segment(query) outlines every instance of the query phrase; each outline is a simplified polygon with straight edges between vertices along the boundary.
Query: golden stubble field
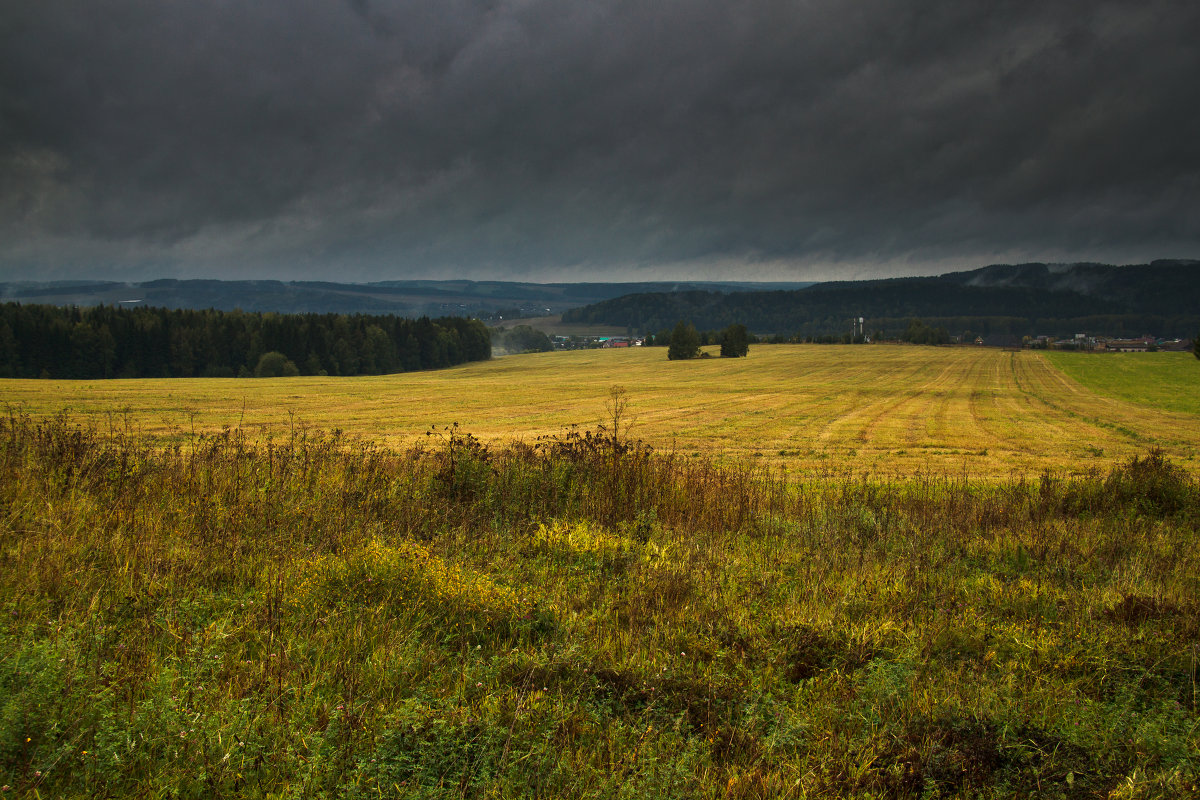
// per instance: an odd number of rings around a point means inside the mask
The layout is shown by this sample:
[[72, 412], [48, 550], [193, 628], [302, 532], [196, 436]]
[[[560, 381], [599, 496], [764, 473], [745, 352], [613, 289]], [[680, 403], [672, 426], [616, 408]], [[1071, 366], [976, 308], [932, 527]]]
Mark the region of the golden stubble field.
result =
[[[772, 345], [753, 347], [749, 358], [669, 362], [664, 348], [566, 352], [511, 356], [440, 371], [357, 378], [197, 379], [90, 381], [1, 381], [0, 399], [10, 408], [41, 416], [64, 412], [103, 428], [127, 425], [144, 433], [182, 438], [239, 424], [253, 432], [279, 436], [303, 426], [340, 429], [355, 436], [402, 447], [418, 440], [431, 427], [453, 424], [486, 440], [501, 442], [561, 433], [573, 424], [587, 429], [603, 420], [612, 386], [625, 387], [633, 434], [660, 449], [759, 461], [791, 471], [851, 470], [889, 476], [930, 472], [993, 480], [1050, 469], [1070, 473], [1085, 472], [1157, 447], [1191, 471], [1200, 471], [1200, 417], [1087, 389], [1037, 353], [961, 347]], [[1172, 354], [1144, 354], [1138, 370], [1150, 380]]]

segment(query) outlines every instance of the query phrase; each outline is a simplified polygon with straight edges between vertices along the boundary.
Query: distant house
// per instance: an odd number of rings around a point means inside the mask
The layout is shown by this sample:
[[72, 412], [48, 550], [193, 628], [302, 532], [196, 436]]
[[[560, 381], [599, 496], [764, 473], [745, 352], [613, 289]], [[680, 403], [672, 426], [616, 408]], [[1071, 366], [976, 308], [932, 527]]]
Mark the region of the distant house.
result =
[[1116, 352], [1147, 352], [1155, 342], [1154, 337], [1142, 337], [1135, 339], [1112, 339], [1107, 341], [1105, 346], [1107, 351]]

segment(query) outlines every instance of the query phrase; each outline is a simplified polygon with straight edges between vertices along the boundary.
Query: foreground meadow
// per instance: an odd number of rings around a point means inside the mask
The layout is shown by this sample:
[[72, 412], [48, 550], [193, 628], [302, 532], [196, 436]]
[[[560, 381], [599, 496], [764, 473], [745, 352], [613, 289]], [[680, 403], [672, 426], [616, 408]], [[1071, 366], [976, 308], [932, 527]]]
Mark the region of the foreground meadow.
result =
[[1200, 484], [1156, 451], [1092, 476], [978, 483], [926, 474], [895, 483], [852, 476], [785, 482], [778, 471], [659, 453], [605, 430], [498, 448], [445, 428], [410, 449], [393, 449], [307, 428], [269, 439], [237, 429], [170, 442], [119, 429], [89, 429], [80, 419], [7, 415], [0, 424], [0, 793], [23, 797], [576, 797], [580, 798], [951, 797], [1173, 798], [1196, 795], [1200, 756], [1197, 672], [1200, 653]]
[[[605, 400], [614, 384], [627, 388], [634, 434], [659, 449], [739, 463], [754, 458], [794, 474], [845, 469], [899, 477], [925, 471], [999, 480], [1049, 469], [1079, 474], [1112, 465], [1155, 446], [1189, 470], [1200, 470], [1199, 415], [1171, 398], [1195, 396], [1197, 362], [1188, 354], [1125, 354], [1069, 363], [1073, 374], [1083, 379], [1120, 357], [1136, 377], [1085, 386], [1039, 353], [965, 347], [772, 345], [753, 347], [749, 358], [669, 362], [660, 347], [511, 356], [440, 371], [357, 378], [203, 379], [115, 381], [0, 381], [0, 398], [16, 409], [42, 417], [64, 412], [103, 428], [126, 428], [179, 441], [228, 426], [280, 435], [305, 426], [341, 431], [393, 446], [408, 447], [433, 426], [454, 424], [490, 442], [526, 441], [603, 420]], [[1127, 388], [1138, 384], [1155, 388], [1140, 394]]]

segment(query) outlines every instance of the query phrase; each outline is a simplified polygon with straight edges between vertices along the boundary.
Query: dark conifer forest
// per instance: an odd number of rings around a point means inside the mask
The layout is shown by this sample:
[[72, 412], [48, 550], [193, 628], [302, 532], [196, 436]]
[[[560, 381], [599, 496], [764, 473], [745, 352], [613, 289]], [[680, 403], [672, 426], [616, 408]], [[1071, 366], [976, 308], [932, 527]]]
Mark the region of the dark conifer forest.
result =
[[491, 347], [488, 329], [479, 321], [455, 317], [408, 319], [390, 315], [249, 313], [240, 311], [184, 310], [145, 307], [126, 309], [110, 306], [82, 308], [9, 303], [0, 306], [0, 377], [106, 378], [173, 377], [253, 377], [264, 356], [278, 352], [294, 375], [348, 375], [381, 374], [443, 367], [491, 358]]

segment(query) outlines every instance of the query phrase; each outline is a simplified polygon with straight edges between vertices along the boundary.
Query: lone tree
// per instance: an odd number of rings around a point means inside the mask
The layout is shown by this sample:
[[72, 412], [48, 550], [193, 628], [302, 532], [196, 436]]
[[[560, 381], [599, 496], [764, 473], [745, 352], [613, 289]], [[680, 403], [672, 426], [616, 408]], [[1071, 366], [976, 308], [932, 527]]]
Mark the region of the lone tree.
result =
[[741, 324], [733, 324], [722, 330], [719, 335], [720, 357], [744, 357], [748, 354], [749, 336], [747, 328]]
[[700, 336], [694, 326], [689, 323], [685, 324], [681, 319], [676, 325], [671, 335], [668, 350], [668, 360], [690, 359], [697, 357], [699, 353]]
[[1193, 341], [1193, 353], [1197, 359], [1200, 359], [1200, 333], [1197, 334]]

